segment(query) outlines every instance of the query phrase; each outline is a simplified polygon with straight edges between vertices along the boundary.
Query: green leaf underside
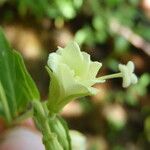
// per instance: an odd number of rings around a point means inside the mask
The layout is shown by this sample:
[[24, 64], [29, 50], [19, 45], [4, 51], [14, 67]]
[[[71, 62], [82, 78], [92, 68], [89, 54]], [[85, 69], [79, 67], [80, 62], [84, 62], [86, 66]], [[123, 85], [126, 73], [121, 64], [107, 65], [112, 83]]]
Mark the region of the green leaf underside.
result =
[[29, 73], [28, 73], [22, 58], [20, 54], [17, 52], [11, 49], [3, 33], [2, 29], [0, 29], [0, 81], [4, 89], [8, 103], [10, 111], [13, 117], [16, 117], [18, 114], [23, 112], [27, 106], [30, 100], [39, 100], [40, 96], [37, 88]]

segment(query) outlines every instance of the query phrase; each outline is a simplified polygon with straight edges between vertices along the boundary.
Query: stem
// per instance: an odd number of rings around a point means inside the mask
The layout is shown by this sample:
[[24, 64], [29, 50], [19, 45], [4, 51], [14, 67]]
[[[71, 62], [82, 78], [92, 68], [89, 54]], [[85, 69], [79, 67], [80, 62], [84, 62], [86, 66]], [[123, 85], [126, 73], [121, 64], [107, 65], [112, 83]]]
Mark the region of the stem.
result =
[[34, 101], [33, 103], [34, 111], [34, 119], [37, 126], [42, 133], [43, 135], [43, 144], [45, 145], [45, 149], [48, 150], [63, 150], [63, 149], [59, 143], [57, 139], [57, 138], [56, 134], [51, 131], [49, 124], [48, 115], [47, 111], [44, 110], [45, 104], [44, 107], [43, 107], [42, 103], [38, 101]]
[[122, 77], [122, 73], [116, 73], [114, 74], [108, 75], [97, 78], [99, 80], [103, 80], [115, 78], [119, 78]]
[[2, 86], [1, 81], [0, 84], [0, 99], [2, 103], [4, 110], [7, 122], [9, 125], [12, 121], [12, 118], [9, 107], [6, 96], [5, 92]]
[[33, 116], [33, 109], [30, 110], [26, 112], [22, 115], [16, 118], [13, 122], [13, 124], [17, 124], [27, 119], [28, 118]]

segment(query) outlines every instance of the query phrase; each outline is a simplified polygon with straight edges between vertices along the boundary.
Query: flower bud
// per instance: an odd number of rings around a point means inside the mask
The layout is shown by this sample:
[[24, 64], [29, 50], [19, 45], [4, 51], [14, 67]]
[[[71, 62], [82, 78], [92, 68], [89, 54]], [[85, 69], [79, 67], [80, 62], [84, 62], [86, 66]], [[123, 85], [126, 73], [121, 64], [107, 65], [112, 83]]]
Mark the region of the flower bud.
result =
[[63, 148], [64, 150], [68, 150], [72, 149], [69, 147], [71, 147], [70, 144], [70, 139], [68, 134], [68, 130], [67, 126], [65, 122], [61, 117], [57, 116], [56, 116], [52, 118], [49, 118], [49, 125], [51, 129], [51, 132], [55, 133], [57, 137], [57, 139], [59, 143]]

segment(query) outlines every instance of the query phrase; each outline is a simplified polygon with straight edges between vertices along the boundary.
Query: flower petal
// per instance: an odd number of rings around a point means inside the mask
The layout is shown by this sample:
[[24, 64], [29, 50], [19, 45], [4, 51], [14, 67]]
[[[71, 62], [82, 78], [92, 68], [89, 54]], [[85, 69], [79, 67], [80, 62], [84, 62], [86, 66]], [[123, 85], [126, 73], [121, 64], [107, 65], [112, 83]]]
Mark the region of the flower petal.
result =
[[119, 69], [122, 73], [123, 77], [123, 87], [128, 87], [131, 83], [130, 77], [129, 74], [128, 69], [125, 65], [119, 64]]
[[58, 71], [58, 64], [61, 63], [62, 63], [62, 61], [61, 56], [56, 53], [51, 53], [48, 58], [48, 62], [47, 63], [50, 68], [51, 68], [55, 73], [57, 69]]
[[90, 65], [88, 77], [90, 79], [95, 79], [96, 76], [98, 72], [102, 65], [103, 64], [98, 62], [94, 61], [96, 62], [91, 62]]
[[82, 78], [87, 79], [88, 72], [91, 70], [89, 70], [90, 64], [91, 59], [90, 61], [90, 55], [84, 52], [82, 52], [83, 60], [81, 65], [83, 66], [82, 69], [83, 67], [82, 73], [83, 71]]
[[85, 67], [82, 65], [83, 57], [79, 47], [77, 43], [73, 42], [69, 43], [63, 50], [63, 48], [59, 48], [58, 53], [61, 55], [63, 63], [66, 64], [67, 64], [68, 67], [70, 67], [70, 69], [74, 70], [75, 74], [80, 76], [80, 75], [83, 71], [81, 70]]
[[72, 95], [77, 95], [75, 94], [79, 95], [81, 94], [82, 96], [85, 92], [86, 94], [90, 91], [88, 91], [88, 87], [87, 87], [83, 84], [79, 82], [74, 78], [73, 73], [67, 65], [61, 64], [61, 69], [60, 67], [61, 71], [60, 73], [61, 77], [60, 76], [61, 80], [60, 82], [61, 82], [65, 92], [65, 96]]
[[51, 80], [49, 88], [49, 92], [50, 90], [48, 97], [49, 101], [48, 99], [48, 106], [51, 111], [55, 112], [56, 105], [63, 96], [64, 92], [64, 90], [55, 73], [50, 70], [49, 67], [46, 67], [47, 70], [49, 75], [50, 75]]
[[70, 88], [70, 93], [61, 99], [61, 102], [60, 100], [58, 104], [57, 102], [57, 110], [61, 110], [67, 103], [76, 98], [77, 98], [89, 95], [93, 95], [97, 93], [98, 91], [97, 89], [93, 88], [92, 87], [88, 88], [85, 86], [80, 84], [76, 84]]
[[134, 67], [135, 69], [134, 65], [135, 64], [131, 61], [130, 60], [127, 64], [128, 69], [130, 72], [134, 72]]
[[132, 74], [131, 79], [132, 84], [136, 84], [138, 81], [138, 79], [136, 75], [134, 74]]

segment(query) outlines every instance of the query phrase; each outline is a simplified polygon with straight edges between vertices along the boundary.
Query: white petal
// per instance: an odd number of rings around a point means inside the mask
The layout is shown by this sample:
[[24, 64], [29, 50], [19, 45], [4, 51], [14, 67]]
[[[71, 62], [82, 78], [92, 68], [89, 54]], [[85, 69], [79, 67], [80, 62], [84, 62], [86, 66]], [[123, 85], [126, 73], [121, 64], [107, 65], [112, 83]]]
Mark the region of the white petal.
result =
[[82, 80], [81, 82], [78, 82], [74, 76], [74, 75], [70, 69], [67, 65], [61, 65], [61, 74], [60, 72], [61, 77], [60, 77], [62, 81], [60, 81], [62, 84], [65, 90], [65, 92], [66, 94], [64, 95], [82, 95], [86, 93], [86, 95], [89, 91], [88, 92], [88, 87], [86, 85], [82, 84]]
[[136, 75], [134, 74], [132, 74], [131, 79], [132, 84], [136, 84], [138, 81], [138, 79]]
[[83, 60], [81, 66], [82, 64], [82, 72], [83, 70], [82, 78], [86, 79], [88, 75], [88, 73], [90, 70], [89, 71], [90, 65], [90, 61], [91, 63], [90, 56], [90, 55], [84, 52], [82, 52]]
[[60, 63], [62, 63], [61, 57], [56, 53], [51, 53], [48, 58], [48, 62], [47, 63], [50, 68], [55, 72], [55, 70], [57, 70], [59, 62]]
[[91, 61], [88, 75], [88, 79], [95, 79], [96, 76], [98, 72], [102, 65], [103, 64], [98, 62], [94, 61], [96, 62], [92, 62]]
[[79, 46], [76, 42], [72, 42], [70, 43], [63, 49], [62, 49], [61, 53], [62, 57], [65, 57], [66, 59], [70, 59], [69, 58], [74, 61], [74, 58], [76, 60], [77, 58], [79, 62], [80, 61], [81, 62], [83, 58], [82, 55], [81, 51], [80, 50]]
[[133, 72], [135, 67], [134, 68], [134, 63], [131, 61], [130, 60], [127, 64], [128, 70], [131, 72]]
[[125, 69], [123, 68], [127, 66], [120, 64], [119, 63], [118, 67], [121, 72], [125, 72], [123, 70]]
[[67, 65], [70, 69], [74, 70], [75, 74], [78, 76], [80, 76], [83, 72], [84, 66], [82, 65], [83, 63], [82, 64], [83, 60], [83, 57], [79, 47], [77, 43], [73, 42], [71, 42], [71, 43], [67, 45], [68, 46], [63, 49], [62, 48], [60, 49], [59, 47], [58, 53], [61, 55], [63, 63]]
[[119, 69], [121, 72], [123, 76], [123, 87], [128, 87], [131, 83], [131, 78], [130, 80], [131, 77], [129, 75], [128, 69], [125, 65], [119, 64]]
[[74, 73], [66, 64], [59, 64], [59, 72], [58, 72], [60, 83], [62, 83], [63, 86], [66, 92], [68, 92], [68, 91], [72, 85], [74, 85], [76, 81], [75, 82]]

